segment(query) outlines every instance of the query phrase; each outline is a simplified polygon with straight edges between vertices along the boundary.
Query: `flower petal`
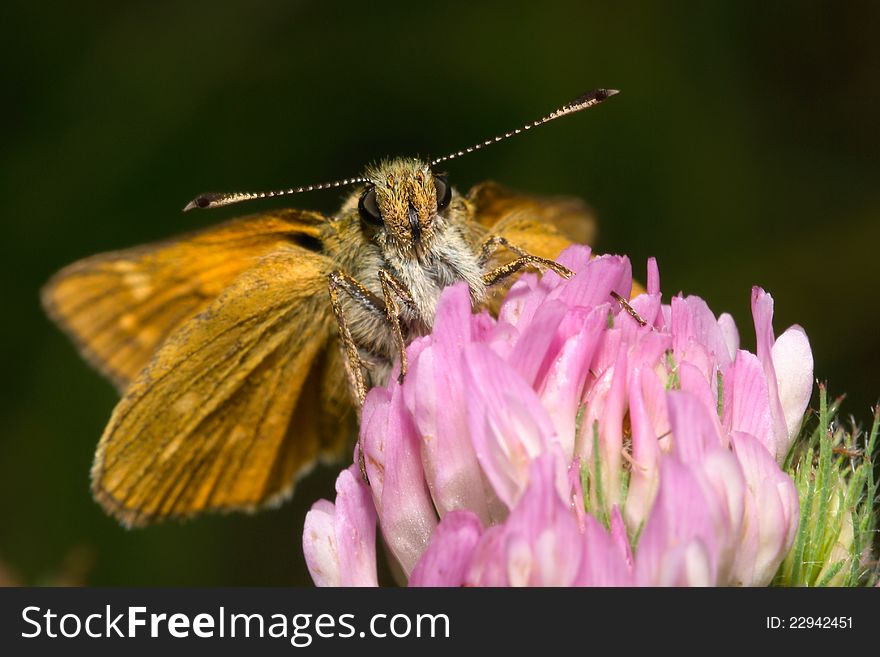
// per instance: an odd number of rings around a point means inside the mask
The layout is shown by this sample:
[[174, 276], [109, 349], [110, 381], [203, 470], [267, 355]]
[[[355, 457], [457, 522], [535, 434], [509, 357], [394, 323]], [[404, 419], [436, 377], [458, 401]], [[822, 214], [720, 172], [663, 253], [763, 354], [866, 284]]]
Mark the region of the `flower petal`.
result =
[[610, 295], [612, 290], [627, 300], [632, 287], [631, 265], [628, 258], [620, 256], [603, 255], [590, 260], [572, 279], [562, 286], [558, 298], [570, 306], [591, 308], [605, 303], [609, 303], [612, 299]]
[[464, 585], [466, 576], [470, 567], [473, 554], [483, 531], [482, 524], [477, 516], [467, 511], [452, 511], [446, 514], [435, 530], [429, 546], [415, 567], [409, 580], [409, 586], [432, 586], [455, 587]]
[[601, 330], [605, 321], [604, 313], [592, 312], [585, 321], [580, 331], [568, 338], [562, 346], [556, 359], [552, 364], [539, 391], [541, 402], [553, 421], [558, 439], [566, 455], [572, 456], [574, 448], [577, 414], [589, 371], [589, 366], [601, 335]]
[[812, 392], [813, 378], [813, 357], [809, 341], [803, 329], [798, 326], [792, 326], [779, 336], [772, 347], [771, 354], [777, 381], [777, 388], [789, 438], [794, 437], [800, 426]]
[[656, 258], [650, 257], [647, 262], [647, 293], [650, 295], [660, 295], [660, 283], [659, 270]]
[[479, 328], [471, 319], [470, 297], [465, 286], [445, 290], [439, 302], [435, 327], [431, 337], [432, 343], [410, 362], [410, 368], [403, 386], [405, 403], [413, 419], [420, 438], [421, 454], [428, 486], [440, 517], [453, 510], [459, 509], [473, 511], [485, 525], [497, 518], [503, 507], [485, 481], [469, 436], [462, 355], [464, 347], [479, 335]]
[[604, 487], [604, 501], [608, 508], [620, 504], [621, 488], [620, 482], [622, 461], [623, 439], [623, 422], [626, 409], [627, 357], [627, 350], [620, 349], [611, 385], [599, 421], [599, 443], [602, 473], [602, 483]]
[[774, 438], [774, 454], [779, 464], [784, 460], [791, 442], [791, 438], [788, 433], [785, 417], [780, 400], [777, 381], [772, 354], [774, 339], [772, 323], [774, 305], [773, 298], [757, 285], [752, 291], [752, 311], [756, 333], [756, 355], [763, 367], [769, 394], [769, 407], [772, 425], [772, 434]]
[[656, 375], [649, 369], [637, 369], [630, 380], [629, 391], [629, 410], [632, 435], [632, 462], [630, 480], [625, 507], [626, 525], [635, 532], [639, 530], [646, 518], [653, 503], [659, 481], [660, 444], [652, 422], [647, 410], [644, 396], [645, 380], [649, 377], [656, 379]]
[[659, 490], [653, 508], [640, 537], [636, 559], [636, 582], [644, 586], [672, 586], [713, 585], [717, 582], [718, 538], [710, 503], [706, 498], [706, 490], [699, 482], [692, 469], [683, 463], [673, 454], [662, 460]]
[[718, 400], [716, 396], [717, 384], [713, 386], [704, 376], [701, 370], [687, 361], [679, 365], [678, 371], [681, 391], [689, 394], [698, 399], [705, 410], [705, 418], [712, 424], [715, 444], [723, 447], [727, 447], [727, 438], [722, 428], [718, 413]]
[[732, 445], [744, 475], [747, 491], [742, 543], [744, 548], [738, 552], [734, 572], [737, 584], [749, 586], [761, 586], [769, 584], [793, 543], [799, 522], [799, 501], [796, 488], [790, 476], [781, 470], [775, 460], [758, 440], [746, 433], [734, 432], [731, 436]]
[[535, 392], [515, 370], [484, 345], [471, 344], [464, 351], [466, 398], [470, 435], [479, 463], [499, 498], [510, 508], [514, 506], [526, 483], [529, 461], [547, 449], [556, 436], [553, 424]]
[[567, 312], [567, 307], [558, 301], [550, 300], [541, 305], [534, 315], [533, 319], [523, 330], [512, 351], [507, 358], [508, 363], [518, 371], [529, 386], [534, 386], [542, 373], [548, 369], [553, 358], [557, 354], [550, 348], [554, 345], [556, 333], [561, 321]]
[[364, 482], [357, 466], [353, 465], [341, 472], [336, 483], [337, 492], [335, 525], [341, 575], [340, 582], [341, 586], [377, 586], [376, 559], [375, 546], [376, 514], [369, 489]]
[[[375, 507], [381, 516], [382, 510], [382, 493], [384, 488], [386, 451], [386, 438], [390, 436], [388, 427], [392, 393], [387, 388], [375, 387], [368, 392], [362, 411], [358, 445], [356, 450], [363, 450], [364, 463], [374, 501]], [[394, 441], [396, 437], [392, 436], [390, 440]]]
[[534, 460], [529, 469], [529, 481], [527, 490], [504, 524], [505, 537], [503, 542], [509, 583], [514, 586], [570, 586], [576, 581], [584, 551], [583, 537], [578, 528], [577, 520], [566, 501], [560, 496], [557, 482], [561, 461], [557, 454], [547, 453]]
[[421, 461], [421, 453], [418, 436], [403, 403], [401, 387], [394, 385], [388, 415], [388, 434], [385, 447], [384, 480], [381, 503], [381, 526], [387, 544], [408, 576], [427, 546], [438, 520], [427, 485]]
[[667, 398], [670, 425], [672, 432], [674, 453], [685, 463], [699, 463], [705, 456], [707, 452], [721, 447], [720, 439], [711, 420], [709, 412], [697, 396], [685, 391], [668, 391]]
[[744, 432], [756, 437], [774, 457], [778, 454], [770, 408], [770, 396], [765, 375], [764, 369], [756, 356], [746, 351], [740, 350], [737, 354], [733, 365], [727, 369], [723, 379], [723, 424], [727, 432]]
[[362, 480], [356, 464], [341, 472], [336, 481], [337, 496], [335, 505], [325, 500], [318, 501], [306, 515], [303, 538], [305, 559], [313, 579], [318, 586], [377, 586], [375, 542], [376, 513], [369, 490]]
[[740, 340], [739, 334], [733, 317], [727, 313], [722, 313], [718, 318], [718, 326], [724, 341], [726, 343], [730, 360], [732, 362], [739, 348]]
[[303, 549], [307, 567], [316, 586], [323, 587], [340, 585], [341, 579], [338, 549], [335, 530], [335, 505], [324, 499], [316, 501], [306, 515], [303, 534]]

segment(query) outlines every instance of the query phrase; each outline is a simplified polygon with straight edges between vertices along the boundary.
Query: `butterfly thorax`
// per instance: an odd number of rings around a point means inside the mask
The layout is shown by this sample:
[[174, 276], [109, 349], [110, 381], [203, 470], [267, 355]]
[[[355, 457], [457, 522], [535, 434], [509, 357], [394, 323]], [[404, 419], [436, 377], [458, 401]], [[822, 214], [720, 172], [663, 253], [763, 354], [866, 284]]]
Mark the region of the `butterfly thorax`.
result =
[[[439, 297], [444, 288], [461, 281], [467, 283], [475, 303], [483, 299], [485, 292], [477, 249], [468, 236], [468, 213], [465, 201], [424, 163], [410, 159], [399, 159], [379, 164], [367, 172], [370, 183], [347, 199], [335, 221], [328, 226], [334, 235], [324, 243], [335, 252], [334, 259], [352, 276], [378, 298], [384, 298], [378, 271], [385, 270], [405, 289], [408, 299], [397, 298], [402, 322], [409, 339], [429, 332], [432, 327]], [[344, 299], [345, 311], [352, 317], [352, 333], [357, 341], [373, 351], [393, 359], [394, 346], [387, 322], [380, 316], [366, 312], [354, 300]]]

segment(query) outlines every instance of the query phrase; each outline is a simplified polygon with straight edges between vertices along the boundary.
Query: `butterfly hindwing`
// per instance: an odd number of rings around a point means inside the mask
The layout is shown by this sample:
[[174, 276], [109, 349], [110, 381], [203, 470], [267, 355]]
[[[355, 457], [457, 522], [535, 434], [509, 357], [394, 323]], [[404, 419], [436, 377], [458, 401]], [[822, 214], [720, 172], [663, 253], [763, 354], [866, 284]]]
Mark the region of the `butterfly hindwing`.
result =
[[[510, 243], [530, 254], [554, 261], [564, 249], [574, 243], [591, 243], [595, 232], [595, 221], [589, 209], [581, 200], [565, 197], [537, 197], [522, 194], [490, 181], [476, 185], [468, 192], [465, 201], [471, 220], [471, 239], [476, 249], [489, 235], [504, 237]], [[496, 315], [506, 293], [518, 277], [512, 276], [503, 282], [492, 287], [484, 305]], [[516, 259], [516, 254], [506, 248], [498, 248], [487, 264], [487, 271]]]
[[[595, 222], [592, 212], [581, 200], [567, 197], [539, 197], [522, 194], [509, 189], [497, 183], [489, 181], [475, 186], [468, 192], [466, 200], [473, 222], [490, 234], [504, 237], [517, 246], [534, 255], [553, 260], [566, 247], [573, 243], [588, 244], [592, 242], [595, 234]], [[503, 262], [514, 258], [513, 253], [499, 251], [497, 258]]]
[[233, 281], [208, 307], [179, 326], [162, 345], [149, 365], [136, 377], [117, 406], [99, 444], [92, 473], [92, 491], [105, 508], [127, 525], [138, 525], [168, 517], [187, 517], [204, 510], [252, 510], [290, 494], [297, 475], [308, 469], [321, 454], [338, 452], [349, 436], [325, 435], [314, 396], [324, 377], [325, 359], [333, 358], [332, 319], [325, 291], [331, 260], [289, 244], [270, 253]]

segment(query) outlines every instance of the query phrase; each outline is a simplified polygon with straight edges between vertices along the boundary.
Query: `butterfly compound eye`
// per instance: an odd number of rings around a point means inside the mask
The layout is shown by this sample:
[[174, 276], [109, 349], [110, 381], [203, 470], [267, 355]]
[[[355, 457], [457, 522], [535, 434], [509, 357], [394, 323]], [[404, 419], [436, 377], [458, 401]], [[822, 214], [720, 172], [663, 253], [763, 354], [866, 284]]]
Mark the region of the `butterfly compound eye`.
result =
[[451, 200], [451, 188], [446, 177], [445, 176], [435, 175], [434, 180], [435, 187], [437, 194], [437, 207], [438, 211], [445, 209], [449, 204]]
[[382, 224], [382, 217], [378, 206], [375, 189], [372, 185], [364, 191], [359, 200], [358, 210], [361, 217], [365, 222], [376, 225]]

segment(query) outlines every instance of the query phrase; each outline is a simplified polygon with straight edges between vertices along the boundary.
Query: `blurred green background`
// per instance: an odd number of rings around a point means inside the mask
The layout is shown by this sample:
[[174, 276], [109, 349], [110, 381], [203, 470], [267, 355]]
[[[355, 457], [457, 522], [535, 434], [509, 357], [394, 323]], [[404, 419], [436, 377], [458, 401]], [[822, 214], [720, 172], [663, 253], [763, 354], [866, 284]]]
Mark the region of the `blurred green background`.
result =
[[[828, 380], [832, 391], [850, 393], [843, 410], [866, 422], [880, 390], [876, 259], [880, 242], [880, 71], [878, 3], [724, 2], [686, 4], [554, 2], [526, 3], [362, 3], [345, 8], [330, 3], [251, 0], [239, 2], [61, 3], [6, 2], [0, 11], [4, 126], [0, 175], [3, 293], [0, 434], [0, 579], [31, 582], [84, 581], [93, 584], [306, 584], [299, 539], [304, 513], [315, 498], [332, 495], [332, 471], [323, 468], [302, 485], [293, 503], [261, 515], [215, 517], [135, 531], [123, 530], [91, 501], [87, 476], [96, 442], [117, 398], [113, 388], [87, 367], [39, 308], [38, 289], [53, 271], [80, 257], [173, 235], [269, 205], [183, 215], [179, 209], [199, 191], [279, 188], [357, 174], [366, 162], [387, 154], [442, 154], [533, 119], [593, 87], [617, 87], [623, 92], [606, 105], [450, 164], [450, 176], [460, 190], [488, 177], [534, 193], [580, 195], [599, 214], [599, 249], [629, 254], [642, 278], [647, 256], [658, 256], [664, 292], [701, 294], [716, 312], [732, 311], [748, 348], [755, 348], [749, 310], [750, 287], [760, 283], [776, 297], [776, 332], [800, 322], [813, 342], [817, 377]], [[274, 204], [333, 210], [340, 194], [325, 191]]]

